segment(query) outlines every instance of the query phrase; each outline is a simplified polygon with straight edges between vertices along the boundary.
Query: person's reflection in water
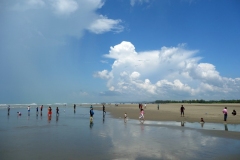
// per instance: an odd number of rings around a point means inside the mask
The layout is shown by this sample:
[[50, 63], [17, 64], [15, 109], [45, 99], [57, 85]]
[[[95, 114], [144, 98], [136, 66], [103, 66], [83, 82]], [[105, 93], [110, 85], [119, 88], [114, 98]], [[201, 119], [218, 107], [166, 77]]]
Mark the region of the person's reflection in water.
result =
[[224, 124], [225, 128], [225, 131], [229, 131], [228, 130], [227, 124]]
[[141, 131], [144, 131], [144, 125], [143, 124], [139, 125], [141, 126]]
[[105, 114], [103, 114], [103, 124], [105, 121]]
[[202, 129], [205, 122], [203, 118], [202, 119], [201, 117], [200, 122]]
[[48, 121], [50, 124], [51, 119], [51, 115], [48, 115]]
[[56, 123], [58, 120], [59, 115], [57, 113], [56, 115]]
[[93, 125], [93, 121], [90, 121], [90, 129], [92, 129]]
[[185, 122], [183, 121], [181, 121], [181, 126], [184, 126]]

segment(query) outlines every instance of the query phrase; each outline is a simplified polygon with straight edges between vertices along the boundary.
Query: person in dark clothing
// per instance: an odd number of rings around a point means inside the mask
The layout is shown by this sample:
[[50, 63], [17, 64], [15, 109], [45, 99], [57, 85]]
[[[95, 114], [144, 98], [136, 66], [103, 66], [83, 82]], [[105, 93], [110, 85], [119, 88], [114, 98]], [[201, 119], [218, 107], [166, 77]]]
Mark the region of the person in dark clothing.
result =
[[183, 104], [180, 109], [181, 115], [182, 116], [184, 117], [184, 113], [185, 107], [184, 109]]
[[103, 112], [104, 116], [106, 113], [105, 109], [105, 105], [103, 105]]
[[236, 110], [233, 110], [232, 114], [234, 117], [237, 113]]
[[93, 119], [94, 111], [93, 113], [93, 108], [91, 108], [90, 111], [90, 121], [94, 120]]

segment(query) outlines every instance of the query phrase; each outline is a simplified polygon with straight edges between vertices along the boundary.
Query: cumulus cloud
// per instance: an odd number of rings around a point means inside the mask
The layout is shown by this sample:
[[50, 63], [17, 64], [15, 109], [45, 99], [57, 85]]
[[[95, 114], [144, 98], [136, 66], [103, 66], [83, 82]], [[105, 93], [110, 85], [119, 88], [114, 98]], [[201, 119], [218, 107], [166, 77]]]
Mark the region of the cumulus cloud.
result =
[[94, 74], [94, 77], [98, 77], [102, 79], [109, 79], [113, 76], [111, 76], [111, 73], [110, 73], [106, 70], [102, 70], [104, 71], [100, 71]]
[[220, 76], [220, 75], [213, 64], [199, 62], [203, 58], [196, 56], [197, 50], [189, 50], [185, 49], [185, 44], [181, 44], [175, 47], [163, 47], [159, 50], [146, 51], [142, 52], [136, 52], [135, 47], [131, 42], [124, 41], [110, 48], [109, 54], [104, 55], [104, 57], [114, 59], [111, 70], [105, 70], [97, 72], [94, 76], [106, 79], [108, 88], [111, 86], [111, 91], [116, 91], [123, 94], [135, 94], [137, 98], [151, 97], [155, 99], [220, 99], [224, 98], [235, 99], [239, 98], [236, 93], [240, 94], [240, 81], [238, 77], [234, 79]]

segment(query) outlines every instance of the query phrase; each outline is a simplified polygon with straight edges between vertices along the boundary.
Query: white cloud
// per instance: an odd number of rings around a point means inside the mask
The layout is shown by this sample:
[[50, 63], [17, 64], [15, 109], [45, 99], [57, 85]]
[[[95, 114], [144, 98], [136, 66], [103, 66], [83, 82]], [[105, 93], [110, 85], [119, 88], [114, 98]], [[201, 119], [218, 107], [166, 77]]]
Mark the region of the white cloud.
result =
[[102, 79], [109, 79], [113, 76], [111, 76], [111, 73], [110, 73], [106, 70], [102, 70], [104, 71], [100, 71], [94, 74], [94, 77], [98, 77]]
[[131, 79], [138, 79], [140, 77], [140, 73], [136, 72], [133, 72], [130, 76]]
[[145, 97], [151, 97], [155, 99], [194, 99], [198, 98], [209, 99], [220, 99], [229, 97], [229, 99], [237, 99], [240, 92], [240, 78], [233, 79], [231, 78], [221, 77], [213, 64], [205, 63], [198, 63], [202, 58], [194, 55], [199, 51], [195, 50], [186, 50], [184, 45], [179, 45], [176, 47], [163, 47], [159, 50], [140, 52], [136, 52], [134, 45], [130, 42], [124, 41], [110, 48], [109, 54], [104, 55], [104, 57], [114, 59], [114, 62], [110, 71], [105, 70], [98, 72], [99, 77], [107, 79], [107, 86], [114, 87], [114, 90], [124, 94], [136, 94], [136, 99], [142, 99]]
[[121, 22], [121, 20], [117, 20], [109, 19], [105, 16], [100, 15], [96, 20], [91, 23], [88, 29], [88, 30], [94, 33], [99, 34], [103, 34], [101, 33], [112, 31], [118, 33], [123, 31], [123, 26], [119, 25]]
[[72, 0], [53, 0], [52, 3], [53, 8], [54, 8], [56, 13], [59, 14], [65, 14], [67, 15], [71, 13], [76, 11], [78, 8], [78, 3], [76, 1]]

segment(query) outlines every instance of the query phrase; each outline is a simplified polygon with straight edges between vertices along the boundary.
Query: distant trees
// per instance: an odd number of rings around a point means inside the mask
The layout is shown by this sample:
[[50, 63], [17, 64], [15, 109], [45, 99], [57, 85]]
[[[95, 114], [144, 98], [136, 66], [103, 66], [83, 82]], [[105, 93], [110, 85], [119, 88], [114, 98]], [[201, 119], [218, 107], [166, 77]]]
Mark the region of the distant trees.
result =
[[183, 100], [179, 101], [173, 100], [156, 100], [155, 103], [240, 103], [240, 99], [238, 100], [205, 100], [202, 99], [198, 100]]

